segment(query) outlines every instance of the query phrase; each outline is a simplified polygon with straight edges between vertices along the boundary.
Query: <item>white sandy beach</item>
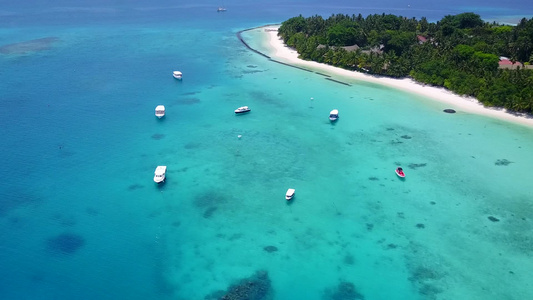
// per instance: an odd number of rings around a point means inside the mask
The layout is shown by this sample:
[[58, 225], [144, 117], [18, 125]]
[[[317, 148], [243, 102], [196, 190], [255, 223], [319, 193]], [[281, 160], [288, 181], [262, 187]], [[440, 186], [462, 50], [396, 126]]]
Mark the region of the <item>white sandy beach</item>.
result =
[[508, 113], [504, 110], [485, 107], [474, 98], [470, 97], [464, 97], [453, 93], [443, 88], [422, 85], [409, 78], [401, 79], [397, 79], [370, 75], [354, 71], [351, 71], [316, 62], [303, 60], [298, 58], [298, 53], [293, 49], [287, 47], [277, 35], [277, 29], [279, 26], [264, 27], [263, 32], [268, 35], [269, 43], [273, 50], [270, 54], [273, 60], [278, 60], [293, 65], [315, 70], [319, 70], [323, 73], [334, 76], [347, 77], [358, 80], [380, 84], [408, 92], [420, 95], [426, 98], [441, 102], [447, 104], [446, 108], [450, 108], [459, 111], [484, 115], [528, 126], [533, 128], [533, 118]]

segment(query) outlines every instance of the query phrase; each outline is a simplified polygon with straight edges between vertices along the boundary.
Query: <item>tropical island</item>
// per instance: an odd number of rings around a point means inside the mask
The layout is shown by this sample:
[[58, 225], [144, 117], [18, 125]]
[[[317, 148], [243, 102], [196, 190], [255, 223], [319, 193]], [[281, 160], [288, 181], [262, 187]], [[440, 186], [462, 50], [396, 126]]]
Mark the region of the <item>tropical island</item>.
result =
[[435, 23], [428, 22], [426, 18], [417, 19], [387, 14], [363, 16], [336, 14], [324, 20], [320, 15], [306, 18], [300, 15], [284, 21], [278, 29], [278, 34], [286, 45], [295, 49], [301, 59], [323, 63], [349, 70], [397, 78], [410, 77], [420, 83], [433, 86], [444, 87], [456, 94], [475, 97], [484, 105], [490, 107], [502, 107], [508, 111], [532, 114], [533, 107], [533, 19], [523, 19], [515, 26], [484, 22], [479, 15], [472, 13], [464, 13], [454, 16], [449, 15]]

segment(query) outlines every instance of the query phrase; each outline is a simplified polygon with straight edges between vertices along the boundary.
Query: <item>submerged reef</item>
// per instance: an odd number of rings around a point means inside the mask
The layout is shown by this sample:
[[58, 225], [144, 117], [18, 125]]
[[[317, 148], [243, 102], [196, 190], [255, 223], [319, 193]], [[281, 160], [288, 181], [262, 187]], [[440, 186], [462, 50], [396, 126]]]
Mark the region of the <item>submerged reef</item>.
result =
[[514, 163], [506, 159], [498, 159], [494, 164], [498, 166], [507, 166], [512, 163]]
[[0, 202], [0, 217], [8, 214], [12, 211], [25, 206], [32, 205], [36, 205], [43, 201], [43, 199], [41, 199], [32, 194], [24, 192], [24, 188], [20, 187], [14, 187], [6, 191], [2, 198]]
[[443, 292], [443, 289], [439, 287], [440, 280], [444, 277], [444, 274], [436, 270], [426, 266], [414, 266], [409, 268], [411, 275], [408, 279], [415, 284], [418, 289], [419, 294], [423, 296], [423, 299], [429, 299], [427, 300], [437, 299], [439, 294]]
[[278, 248], [274, 246], [270, 246], [272, 245], [268, 246], [267, 246], [263, 248], [265, 251], [270, 253], [278, 251]]
[[76, 253], [80, 248], [84, 246], [85, 242], [84, 238], [80, 235], [69, 233], [64, 233], [48, 239], [46, 243], [49, 250], [55, 253], [64, 254], [68, 254], [68, 255]]
[[426, 163], [410, 163], [408, 166], [408, 168], [412, 169], [416, 169], [420, 167], [424, 167], [428, 164]]
[[488, 216], [488, 219], [493, 222], [496, 222], [501, 221], [499, 219], [493, 216]]
[[165, 134], [156, 133], [152, 135], [151, 138], [155, 140], [160, 140], [164, 138], [165, 136]]
[[337, 287], [333, 289], [326, 289], [324, 293], [322, 298], [325, 300], [363, 300], [366, 298], [362, 294], [358, 292], [354, 284], [350, 282], [341, 281]]
[[51, 49], [53, 43], [57, 42], [59, 39], [56, 37], [47, 37], [45, 38], [36, 39], [17, 43], [5, 45], [0, 48], [0, 53], [5, 54], [24, 54], [28, 52], [34, 52]]
[[203, 217], [207, 219], [211, 218], [216, 210], [219, 208], [215, 206], [212, 207], [210, 207], [205, 210], [203, 214]]
[[260, 270], [253, 275], [247, 278], [245, 278], [230, 286], [227, 291], [218, 291], [203, 298], [207, 300], [269, 300], [273, 299], [273, 295], [271, 281], [268, 275], [268, 271]]

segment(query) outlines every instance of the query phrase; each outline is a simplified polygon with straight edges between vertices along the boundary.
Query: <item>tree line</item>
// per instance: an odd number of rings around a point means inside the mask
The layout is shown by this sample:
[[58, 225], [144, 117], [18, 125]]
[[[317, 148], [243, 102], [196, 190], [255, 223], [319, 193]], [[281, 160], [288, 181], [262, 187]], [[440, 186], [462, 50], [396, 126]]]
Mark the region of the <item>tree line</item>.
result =
[[[278, 34], [288, 46], [295, 48], [302, 59], [315, 61], [347, 69], [394, 77], [404, 77], [409, 76], [421, 83], [437, 86], [442, 86], [458, 94], [475, 97], [486, 106], [504, 107], [510, 111], [532, 113], [533, 107], [533, 70], [527, 68], [533, 64], [533, 19], [523, 19], [515, 26], [484, 22], [479, 15], [472, 13], [463, 13], [446, 16], [436, 23], [429, 22], [424, 17], [419, 20], [388, 14], [375, 14], [364, 17], [360, 14], [351, 16], [341, 14], [333, 15], [326, 19], [316, 16], [305, 18], [301, 16], [291, 18], [283, 22], [279, 29]], [[511, 61], [524, 63], [517, 69], [503, 69], [499, 67], [500, 57], [507, 57]]]

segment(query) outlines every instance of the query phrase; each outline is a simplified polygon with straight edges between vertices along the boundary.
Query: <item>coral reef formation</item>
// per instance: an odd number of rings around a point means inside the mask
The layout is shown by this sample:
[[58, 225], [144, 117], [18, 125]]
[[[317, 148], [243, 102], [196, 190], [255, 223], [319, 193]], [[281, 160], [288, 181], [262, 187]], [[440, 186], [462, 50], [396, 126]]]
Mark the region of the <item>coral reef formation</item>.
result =
[[204, 298], [206, 300], [269, 300], [273, 299], [273, 296], [271, 282], [267, 271], [260, 270], [250, 277], [243, 279], [229, 287], [227, 291], [218, 291]]
[[323, 295], [323, 300], [363, 300], [366, 298], [360, 293], [359, 293], [354, 284], [350, 282], [345, 281], [341, 281], [338, 286], [334, 289], [326, 289]]
[[64, 233], [57, 236], [47, 239], [47, 246], [50, 251], [63, 254], [73, 254], [79, 250], [80, 248], [84, 246], [85, 242], [84, 238], [80, 235], [69, 233]]
[[270, 246], [272, 245], [268, 246], [267, 246], [263, 248], [265, 251], [270, 253], [278, 251], [278, 248], [274, 246]]

